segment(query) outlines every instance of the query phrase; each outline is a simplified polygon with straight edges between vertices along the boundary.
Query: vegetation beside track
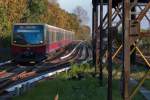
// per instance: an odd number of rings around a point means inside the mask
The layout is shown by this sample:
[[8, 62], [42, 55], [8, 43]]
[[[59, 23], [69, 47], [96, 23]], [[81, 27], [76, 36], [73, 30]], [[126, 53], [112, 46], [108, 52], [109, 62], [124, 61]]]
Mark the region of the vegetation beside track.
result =
[[[51, 80], [44, 80], [39, 82], [36, 87], [32, 88], [29, 92], [23, 94], [23, 95], [16, 97], [13, 98], [13, 100], [54, 100], [54, 98], [58, 93], [59, 99], [60, 100], [99, 100], [99, 99], [103, 100], [107, 100], [107, 83], [106, 76], [104, 80], [103, 86], [100, 86], [98, 78], [95, 77], [91, 74], [93, 69], [88, 65], [86, 64], [84, 64], [79, 66], [74, 64], [71, 70], [67, 73], [65, 72], [58, 75], [56, 75], [55, 79]], [[116, 100], [121, 100], [120, 89], [120, 80], [116, 79], [114, 79], [113, 82], [113, 99]], [[141, 94], [137, 94], [133, 100], [143, 100], [143, 96]], [[84, 74], [82, 78], [79, 78], [80, 74], [82, 77], [81, 73]], [[77, 69], [77, 66], [79, 67]], [[87, 66], [89, 67], [86, 67]]]

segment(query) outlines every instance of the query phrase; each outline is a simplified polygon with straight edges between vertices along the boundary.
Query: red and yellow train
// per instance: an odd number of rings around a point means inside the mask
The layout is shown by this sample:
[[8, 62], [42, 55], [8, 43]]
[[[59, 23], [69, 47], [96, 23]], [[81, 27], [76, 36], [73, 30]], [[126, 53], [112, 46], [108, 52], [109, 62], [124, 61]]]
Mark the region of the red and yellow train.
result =
[[74, 32], [65, 30], [61, 28], [56, 27], [46, 24], [27, 23], [26, 23], [16, 23], [18, 24], [14, 24], [12, 38], [12, 43], [11, 41], [12, 47], [12, 56], [16, 62], [38, 62], [46, 58], [46, 56], [50, 53], [71, 43], [74, 39]]

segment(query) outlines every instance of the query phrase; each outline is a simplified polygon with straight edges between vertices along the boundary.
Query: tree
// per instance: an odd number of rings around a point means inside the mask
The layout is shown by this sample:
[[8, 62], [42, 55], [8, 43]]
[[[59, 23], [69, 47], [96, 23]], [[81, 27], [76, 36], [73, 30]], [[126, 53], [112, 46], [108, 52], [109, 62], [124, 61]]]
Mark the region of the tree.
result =
[[48, 0], [49, 3], [54, 4], [58, 4], [58, 0]]
[[86, 25], [82, 25], [81, 27], [80, 25], [80, 28], [76, 36], [77, 39], [84, 40], [88, 40], [86, 41], [90, 40], [90, 27]]
[[83, 8], [81, 6], [77, 6], [73, 11], [74, 13], [77, 17], [79, 21], [82, 25], [85, 24], [87, 24], [88, 20], [89, 20], [87, 11]]
[[44, 14], [47, 14], [48, 10], [48, 1], [46, 0], [29, 0], [31, 1], [27, 3], [30, 3], [27, 5], [29, 5], [27, 9], [25, 10], [27, 11], [24, 15], [25, 19], [26, 17], [27, 22], [34, 22], [39, 23], [37, 22], [41, 22], [43, 21], [39, 18], [42, 16], [44, 16]]
[[6, 42], [10, 42], [10, 34], [12, 31], [12, 24], [18, 22], [19, 22], [20, 18], [24, 15], [23, 14], [26, 10], [27, 5], [26, 0], [18, 0], [20, 1], [16, 0], [1, 0], [0, 3], [0, 23], [1, 21], [0, 26], [0, 44], [1, 42], [0, 46], [4, 46]]

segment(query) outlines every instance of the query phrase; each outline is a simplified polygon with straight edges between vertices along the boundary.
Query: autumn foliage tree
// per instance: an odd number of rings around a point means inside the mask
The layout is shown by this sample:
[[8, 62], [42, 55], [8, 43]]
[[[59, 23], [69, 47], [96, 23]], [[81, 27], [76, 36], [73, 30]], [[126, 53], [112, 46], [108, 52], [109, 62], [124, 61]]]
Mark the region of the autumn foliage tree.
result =
[[80, 26], [80, 29], [77, 31], [79, 31], [76, 36], [76, 38], [81, 40], [85, 40], [89, 41], [90, 39], [90, 31], [91, 31], [89, 26], [85, 25]]
[[10, 41], [10, 38], [7, 37], [9, 37], [11, 32], [12, 32], [12, 24], [18, 22], [19, 22], [19, 20], [23, 15], [26, 12], [27, 4], [26, 0], [0, 0], [0, 46], [5, 45], [5, 43], [3, 43], [3, 39], [4, 40], [7, 40], [5, 41], [4, 42], [6, 42]]

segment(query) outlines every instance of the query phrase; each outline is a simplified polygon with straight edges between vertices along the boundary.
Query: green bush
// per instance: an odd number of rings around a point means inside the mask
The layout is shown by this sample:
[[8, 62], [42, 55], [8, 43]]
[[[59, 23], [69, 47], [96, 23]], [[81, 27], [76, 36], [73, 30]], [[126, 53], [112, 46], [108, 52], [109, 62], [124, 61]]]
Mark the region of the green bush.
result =
[[79, 65], [77, 64], [73, 64], [71, 67], [71, 69], [68, 73], [69, 77], [78, 77], [79, 74], [83, 74], [86, 75], [91, 72], [92, 72], [92, 69], [89, 64], [83, 64]]
[[71, 69], [69, 71], [61, 73], [57, 75], [56, 76], [57, 79], [65, 79], [74, 78], [72, 77], [77, 78], [78, 78], [78, 75], [81, 74], [85, 76], [90, 76], [88, 74], [92, 72], [93, 70], [90, 66], [89, 64], [80, 64], [82, 65], [75, 64], [71, 64]]

